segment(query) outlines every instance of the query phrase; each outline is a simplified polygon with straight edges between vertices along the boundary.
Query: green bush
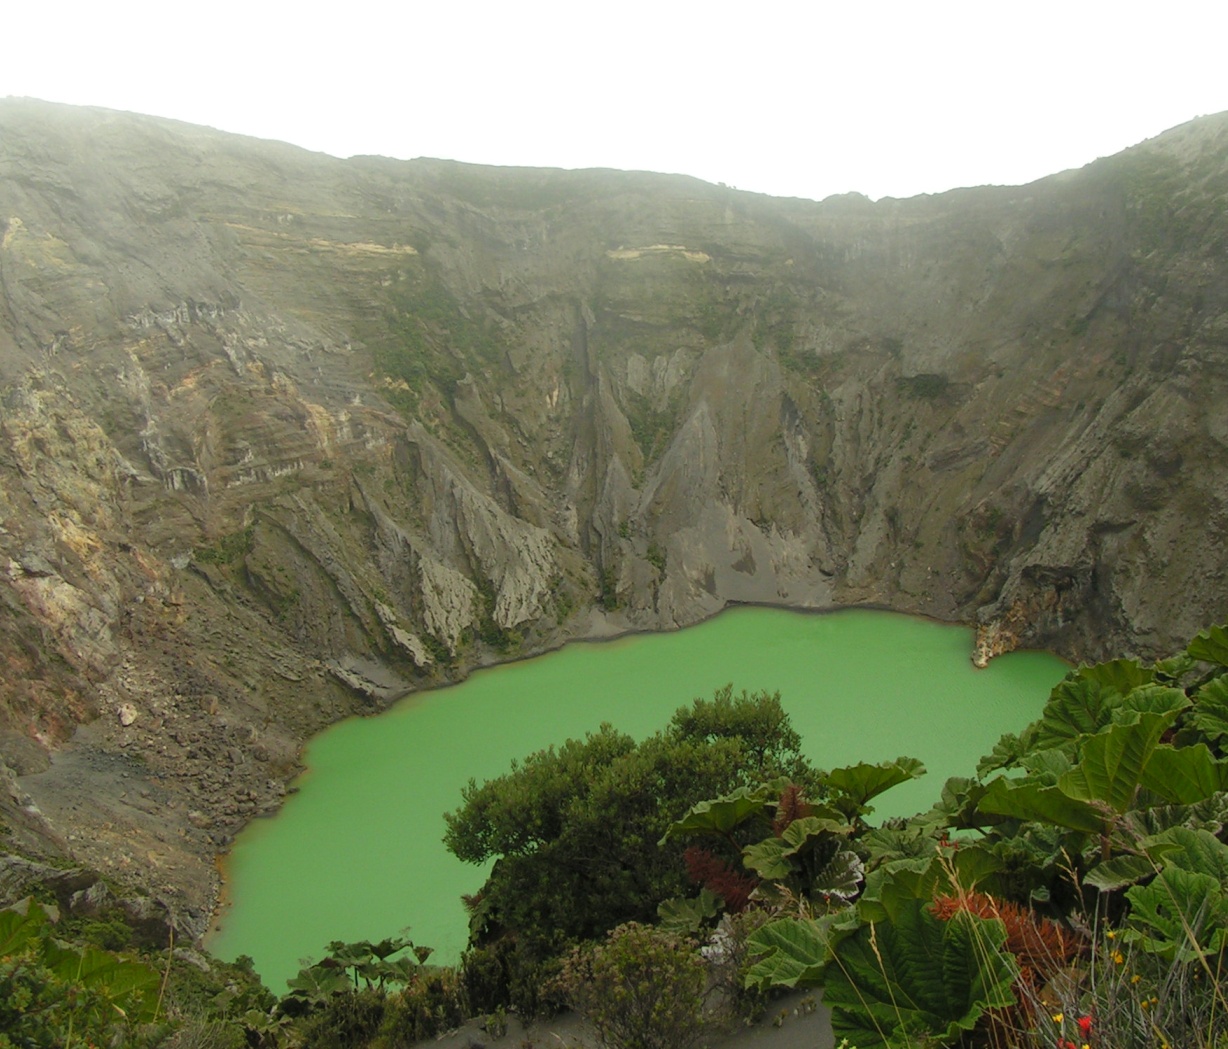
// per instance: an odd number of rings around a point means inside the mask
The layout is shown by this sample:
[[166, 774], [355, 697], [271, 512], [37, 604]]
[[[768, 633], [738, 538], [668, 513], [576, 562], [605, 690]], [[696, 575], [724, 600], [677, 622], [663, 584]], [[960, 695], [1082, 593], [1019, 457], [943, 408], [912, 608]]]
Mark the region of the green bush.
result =
[[372, 1044], [379, 1049], [404, 1049], [457, 1027], [466, 1019], [468, 1014], [462, 982], [456, 970], [448, 968], [422, 972], [399, 993], [389, 996], [378, 1036]]
[[692, 943], [638, 923], [629, 923], [612, 930], [603, 946], [573, 951], [559, 980], [572, 1007], [593, 1027], [602, 1045], [610, 1049], [684, 1049], [701, 1044], [708, 1028], [704, 1017], [705, 963]]
[[469, 949], [462, 959], [460, 977], [465, 1002], [471, 1014], [491, 1013], [501, 1009], [512, 1011], [525, 1018], [552, 1016], [567, 1006], [556, 985], [561, 963], [550, 949], [540, 949], [537, 944], [509, 939], [503, 939], [488, 945]]
[[376, 988], [335, 994], [302, 1021], [300, 1027], [305, 1044], [317, 1049], [354, 1049], [368, 1044], [377, 1035], [383, 1023], [387, 1006], [386, 994]]

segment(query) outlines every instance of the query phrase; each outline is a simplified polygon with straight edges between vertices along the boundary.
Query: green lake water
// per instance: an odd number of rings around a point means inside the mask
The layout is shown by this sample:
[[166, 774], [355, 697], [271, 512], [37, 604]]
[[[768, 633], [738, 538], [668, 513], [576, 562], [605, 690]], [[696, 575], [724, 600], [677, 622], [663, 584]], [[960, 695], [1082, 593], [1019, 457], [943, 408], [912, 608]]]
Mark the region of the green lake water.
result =
[[820, 615], [744, 606], [682, 631], [568, 645], [557, 652], [476, 672], [461, 684], [409, 697], [378, 717], [350, 719], [327, 730], [310, 744], [298, 791], [274, 818], [258, 819], [239, 836], [227, 864], [229, 902], [207, 946], [222, 959], [250, 954], [267, 985], [279, 994], [304, 958], [321, 958], [329, 940], [382, 939], [408, 926], [414, 943], [435, 947], [434, 962], [454, 962], [465, 945], [467, 926], [460, 895], [478, 890], [486, 872], [456, 860], [442, 847], [443, 813], [459, 806], [464, 785], [507, 773], [511, 760], [596, 729], [603, 720], [640, 739], [663, 727], [675, 709], [732, 681], [735, 689], [778, 691], [810, 759], [821, 768], [914, 755], [926, 764], [929, 774], [880, 797], [877, 817], [928, 810], [948, 775], [973, 775], [976, 763], [1005, 731], [1018, 731], [1039, 714], [1051, 688], [1069, 667], [1046, 652], [1018, 652], [994, 660], [986, 671], [971, 667], [972, 630], [887, 612], [851, 610]]

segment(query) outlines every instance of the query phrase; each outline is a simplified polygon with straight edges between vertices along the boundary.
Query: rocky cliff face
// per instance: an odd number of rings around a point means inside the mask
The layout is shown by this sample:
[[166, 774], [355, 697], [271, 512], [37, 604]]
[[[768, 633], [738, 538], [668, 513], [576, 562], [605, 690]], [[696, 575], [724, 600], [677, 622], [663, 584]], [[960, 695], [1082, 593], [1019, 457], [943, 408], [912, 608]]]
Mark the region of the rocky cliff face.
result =
[[4, 819], [11, 846], [122, 872], [166, 894], [188, 932], [204, 927], [217, 881], [209, 860], [252, 815], [276, 807], [304, 739], [328, 722], [461, 675], [473, 665], [541, 650], [572, 637], [687, 625], [739, 600], [813, 608], [865, 602], [980, 624], [984, 654], [1025, 643], [1080, 657], [1165, 651], [1228, 611], [1228, 118], [1204, 118], [1110, 159], [1024, 187], [968, 190], [908, 200], [776, 200], [672, 176], [480, 168], [444, 162], [333, 158], [166, 121], [12, 100], [0, 104], [0, 753], [9, 777]]

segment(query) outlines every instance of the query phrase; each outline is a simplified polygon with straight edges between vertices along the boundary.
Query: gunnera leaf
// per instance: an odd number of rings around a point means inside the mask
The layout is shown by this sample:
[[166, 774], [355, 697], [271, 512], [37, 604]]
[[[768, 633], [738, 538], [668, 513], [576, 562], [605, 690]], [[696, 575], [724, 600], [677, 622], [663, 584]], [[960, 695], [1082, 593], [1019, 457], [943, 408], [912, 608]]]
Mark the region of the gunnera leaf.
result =
[[1098, 667], [1084, 667], [1071, 673], [1054, 687], [1046, 704], [1032, 740], [1032, 749], [1073, 748], [1079, 737], [1097, 733], [1111, 721], [1113, 711], [1125, 699], [1120, 675], [1109, 675], [1116, 683], [1110, 683], [1097, 674]]
[[1205, 744], [1177, 748], [1165, 745], [1156, 747], [1144, 771], [1142, 785], [1170, 803], [1191, 805], [1205, 801], [1228, 789], [1228, 759], [1216, 761]]
[[1200, 689], [1195, 697], [1194, 707], [1189, 716], [1189, 722], [1205, 741], [1213, 745], [1221, 745], [1223, 740], [1228, 736], [1228, 675], [1222, 675], [1211, 680]]
[[36, 901], [29, 900], [24, 913], [11, 908], [0, 911], [0, 958], [6, 958], [18, 953], [33, 939], [41, 935], [42, 931], [49, 920], [45, 911]]
[[1133, 886], [1125, 894], [1131, 905], [1131, 912], [1121, 932], [1122, 938], [1170, 962], [1187, 962], [1206, 953], [1218, 953], [1228, 946], [1228, 898], [1214, 876], [1168, 866], [1147, 886]]
[[842, 848], [837, 850], [830, 860], [819, 870], [809, 891], [812, 896], [818, 895], [851, 901], [858, 893], [865, 874], [864, 864], [860, 857], [852, 849]]
[[1143, 845], [1153, 857], [1158, 851], [1155, 846], [1167, 846], [1161, 853], [1163, 862], [1167, 865], [1211, 876], [1218, 881], [1223, 891], [1228, 892], [1228, 846], [1206, 830], [1182, 826], [1176, 826], [1150, 837]]
[[926, 770], [922, 762], [915, 758], [901, 756], [895, 760], [874, 764], [865, 763], [833, 769], [827, 774], [826, 781], [829, 786], [846, 794], [860, 805], [864, 805], [873, 798], [895, 786], [924, 775]]
[[1191, 705], [1191, 700], [1182, 689], [1158, 684], [1147, 684], [1134, 689], [1125, 695], [1121, 704], [1112, 711], [1111, 715], [1113, 722], [1118, 723], [1135, 720], [1141, 714], [1147, 712], [1165, 714], [1182, 710]]
[[848, 937], [858, 926], [855, 910], [851, 908], [817, 919], [783, 918], [770, 922], [753, 932], [748, 938], [748, 946], [751, 956], [759, 958], [748, 971], [745, 980], [746, 986], [757, 988], [811, 986], [820, 983], [824, 971], [833, 958], [836, 946]]
[[718, 913], [721, 907], [721, 898], [704, 886], [697, 898], [673, 898], [662, 902], [658, 907], [659, 927], [667, 932], [684, 935], [696, 932]]
[[[1147, 766], [1156, 750], [1162, 735], [1172, 720], [1173, 714], [1142, 713], [1136, 723], [1118, 724], [1084, 741], [1080, 762], [1057, 780], [1059, 789], [1069, 797], [1091, 803], [1105, 803], [1120, 815], [1130, 808]], [[1165, 800], [1195, 800], [1171, 797]]]
[[1146, 856], [1124, 855], [1104, 861], [1091, 868], [1083, 877], [1084, 884], [1090, 885], [1102, 892], [1113, 891], [1138, 882], [1154, 874], [1156, 870], [1155, 863]]
[[683, 818], [674, 822], [660, 841], [662, 845], [674, 838], [696, 834], [713, 834], [725, 837], [734, 829], [755, 816], [765, 812], [771, 793], [770, 785], [762, 785], [754, 788], [744, 787], [720, 798], [702, 801], [693, 806]]
[[838, 965], [828, 965], [824, 977], [824, 1002], [831, 1010], [835, 1039], [846, 1038], [861, 1049], [901, 1049], [922, 1044], [949, 1044], [973, 1028], [987, 1009], [1003, 1008], [1015, 1003], [1012, 986], [1018, 974], [1013, 958], [1002, 948], [1007, 934], [1002, 923], [961, 912], [944, 922], [931, 915], [927, 901], [915, 900], [897, 909], [892, 921], [865, 926], [840, 944]]
[[1198, 634], [1187, 646], [1187, 652], [1192, 658], [1228, 667], [1228, 625], [1224, 626], [1213, 626]]

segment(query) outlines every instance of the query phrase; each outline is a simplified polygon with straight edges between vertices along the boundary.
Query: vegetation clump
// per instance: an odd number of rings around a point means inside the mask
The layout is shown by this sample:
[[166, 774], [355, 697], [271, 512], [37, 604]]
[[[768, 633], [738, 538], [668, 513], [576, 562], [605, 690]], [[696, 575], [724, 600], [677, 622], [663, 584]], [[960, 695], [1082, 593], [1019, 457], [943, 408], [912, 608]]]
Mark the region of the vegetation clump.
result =
[[659, 929], [632, 922], [615, 928], [600, 945], [572, 950], [560, 978], [568, 1003], [589, 1021], [602, 1045], [610, 1049], [689, 1049], [702, 1043], [707, 1026], [703, 1006], [707, 977], [705, 963], [693, 944]]

